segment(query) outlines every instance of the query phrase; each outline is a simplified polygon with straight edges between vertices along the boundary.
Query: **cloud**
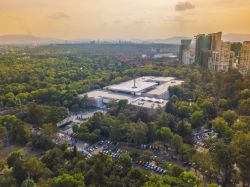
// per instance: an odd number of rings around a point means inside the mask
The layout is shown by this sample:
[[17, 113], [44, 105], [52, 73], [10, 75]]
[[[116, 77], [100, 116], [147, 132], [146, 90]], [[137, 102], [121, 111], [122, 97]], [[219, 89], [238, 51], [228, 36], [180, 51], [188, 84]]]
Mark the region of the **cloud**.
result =
[[175, 9], [177, 11], [183, 11], [193, 9], [195, 8], [195, 4], [194, 6], [191, 2], [187, 1], [185, 2], [178, 2], [180, 3], [176, 4]]
[[115, 24], [121, 24], [123, 22], [120, 20], [116, 19], [115, 21], [114, 19], [112, 23]]
[[70, 16], [63, 12], [56, 12], [58, 13], [49, 16], [49, 18], [54, 19], [65, 19], [70, 17]]
[[188, 24], [193, 23], [198, 21], [195, 19], [193, 19], [181, 16], [176, 16], [176, 18], [175, 16], [173, 20], [176, 22], [183, 24], [188, 23]]

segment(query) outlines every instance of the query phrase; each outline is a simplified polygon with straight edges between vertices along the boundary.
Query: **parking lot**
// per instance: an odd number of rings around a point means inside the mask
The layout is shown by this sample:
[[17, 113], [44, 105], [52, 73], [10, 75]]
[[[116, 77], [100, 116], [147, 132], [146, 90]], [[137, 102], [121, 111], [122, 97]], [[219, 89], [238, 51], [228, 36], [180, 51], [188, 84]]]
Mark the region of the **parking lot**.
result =
[[[133, 166], [152, 172], [163, 175], [164, 175], [168, 172], [164, 168], [160, 166], [163, 162], [160, 161], [165, 161], [171, 163], [179, 164], [186, 168], [190, 167], [190, 163], [183, 161], [179, 160], [175, 153], [171, 148], [166, 145], [154, 144], [143, 144], [138, 147], [137, 151], [148, 151], [152, 152], [152, 156], [149, 160], [144, 160], [137, 158], [133, 158]], [[109, 155], [114, 159], [119, 159], [121, 154], [125, 153], [129, 154], [130, 153], [128, 145], [124, 145], [121, 143], [116, 143], [109, 140], [103, 140], [91, 145], [85, 142], [80, 141], [73, 138], [66, 134], [59, 133], [57, 139], [56, 137], [55, 142], [58, 146], [64, 142], [68, 143], [69, 149], [73, 149], [73, 146], [76, 146], [78, 151], [82, 153], [88, 157], [86, 158], [90, 158], [94, 155], [101, 154]]]
[[167, 173], [167, 171], [156, 165], [156, 163], [152, 161], [153, 162], [145, 162], [140, 160], [136, 162], [136, 165], [142, 168], [150, 171], [155, 172], [159, 174], [163, 174], [163, 175]]
[[[100, 141], [97, 143], [88, 147], [86, 150], [92, 155], [94, 155], [100, 153], [111, 156], [113, 159], [117, 159], [121, 157], [119, 156], [124, 153], [128, 153], [128, 151], [121, 146], [120, 145], [119, 143], [114, 143], [111, 141], [107, 140], [105, 141]], [[153, 161], [149, 162], [146, 162], [138, 160], [139, 161], [133, 161], [133, 165], [136, 167], [139, 167], [146, 170], [160, 174], [166, 174], [166, 170], [156, 165], [157, 164]]]
[[209, 138], [217, 137], [217, 133], [215, 132], [213, 131], [215, 130], [209, 129], [202, 129], [200, 130], [195, 131], [191, 134], [193, 135], [193, 140], [195, 145], [202, 147], [204, 147], [204, 141], [208, 139]]

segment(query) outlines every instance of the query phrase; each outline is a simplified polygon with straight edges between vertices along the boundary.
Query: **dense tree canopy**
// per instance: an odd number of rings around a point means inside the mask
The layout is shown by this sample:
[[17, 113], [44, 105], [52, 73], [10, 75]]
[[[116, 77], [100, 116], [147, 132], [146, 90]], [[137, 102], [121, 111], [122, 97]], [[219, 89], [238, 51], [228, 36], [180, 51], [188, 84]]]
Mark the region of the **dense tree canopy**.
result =
[[[231, 70], [227, 72], [214, 73], [203, 71], [195, 65], [188, 66], [173, 62], [166, 62], [162, 60], [138, 64], [127, 63], [124, 58], [119, 45], [86, 45], [86, 50], [80, 45], [61, 45], [57, 46], [45, 46], [22, 48], [17, 48], [0, 54], [0, 149], [7, 149], [11, 146], [22, 146], [28, 153], [15, 151], [0, 159], [0, 186], [13, 187], [17, 186], [28, 187], [49, 187], [114, 186], [177, 187], [198, 187], [202, 186], [217, 187], [216, 182], [224, 187], [240, 184], [244, 186], [249, 186], [250, 150], [250, 77], [243, 77], [237, 70]], [[73, 138], [90, 143], [95, 143], [101, 140], [111, 140], [117, 143], [122, 143], [129, 146], [130, 151], [124, 153], [117, 159], [101, 154], [95, 155], [89, 158], [78, 152], [76, 146], [69, 150], [65, 143], [57, 147], [53, 141], [58, 131], [56, 124], [67, 116], [69, 111], [73, 112], [90, 108], [89, 98], [85, 97], [79, 100], [78, 94], [140, 76], [148, 75], [161, 76], [173, 76], [185, 81], [182, 85], [169, 88], [170, 99], [165, 108], [159, 108], [153, 111], [129, 106], [127, 100], [109, 103], [107, 114], [95, 113], [93, 117], [81, 124], [73, 127]], [[148, 145], [158, 143], [168, 150], [177, 161], [168, 163], [170, 158], [160, 160], [155, 158], [152, 150], [140, 150], [141, 145]], [[164, 168], [168, 172], [163, 176], [155, 175], [134, 165], [136, 161], [148, 162], [152, 160]], [[204, 129], [211, 129], [217, 133], [214, 137], [209, 138], [204, 142], [204, 146], [197, 146], [192, 135]], [[132, 46], [125, 44], [129, 53], [135, 52], [141, 56], [141, 51], [136, 47], [149, 48], [159, 47], [158, 45], [148, 46]], [[240, 44], [235, 44], [232, 48], [235, 52], [239, 52]], [[115, 55], [111, 55], [111, 46]]]

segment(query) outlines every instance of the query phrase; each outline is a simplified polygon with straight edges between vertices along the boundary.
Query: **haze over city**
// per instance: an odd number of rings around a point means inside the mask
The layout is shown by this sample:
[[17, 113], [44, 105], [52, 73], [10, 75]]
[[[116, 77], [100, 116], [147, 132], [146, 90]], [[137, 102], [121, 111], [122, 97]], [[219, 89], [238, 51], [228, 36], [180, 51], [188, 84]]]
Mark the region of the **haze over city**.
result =
[[0, 35], [15, 34], [33, 35], [65, 39], [147, 39], [151, 39], [166, 38], [174, 36], [193, 36], [194, 34], [221, 31], [226, 34], [229, 33], [246, 34], [250, 34], [250, 28], [248, 24], [250, 19], [249, 8], [250, 10], [250, 1], [246, 0], [212, 0], [208, 1], [200, 0], [190, 0], [186, 1], [172, 0], [98, 0], [52, 0], [0, 0]]
[[0, 187], [228, 187], [250, 187], [250, 25], [250, 0], [0, 0]]

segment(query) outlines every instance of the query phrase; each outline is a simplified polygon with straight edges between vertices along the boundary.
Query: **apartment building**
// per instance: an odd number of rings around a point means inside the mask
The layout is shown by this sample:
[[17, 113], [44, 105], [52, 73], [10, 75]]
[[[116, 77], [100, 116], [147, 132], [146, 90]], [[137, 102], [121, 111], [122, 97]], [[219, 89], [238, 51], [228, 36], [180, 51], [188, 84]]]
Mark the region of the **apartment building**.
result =
[[181, 40], [181, 42], [179, 54], [179, 58], [180, 62], [184, 64], [189, 65], [193, 63], [194, 63], [194, 53], [191, 48], [191, 44], [192, 40]]
[[231, 68], [232, 68], [233, 64], [235, 60], [235, 54], [232, 50], [231, 52], [231, 43], [229, 42], [224, 42], [222, 43], [221, 43], [220, 49], [217, 48], [217, 50], [211, 51], [211, 56], [209, 57], [208, 66], [208, 70], [212, 71], [219, 72], [223, 71], [226, 72]]
[[196, 40], [195, 58], [195, 62], [200, 65], [203, 69], [209, 69], [209, 61], [212, 56], [213, 51], [215, 56], [215, 52], [219, 52], [221, 48], [222, 44], [222, 39], [221, 41], [222, 36], [222, 32], [218, 32], [216, 33], [212, 33], [207, 35], [203, 34], [202, 34], [195, 36]]
[[245, 41], [242, 46], [240, 53], [239, 64], [239, 69], [240, 73], [242, 73], [244, 75], [250, 75], [250, 41]]

